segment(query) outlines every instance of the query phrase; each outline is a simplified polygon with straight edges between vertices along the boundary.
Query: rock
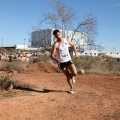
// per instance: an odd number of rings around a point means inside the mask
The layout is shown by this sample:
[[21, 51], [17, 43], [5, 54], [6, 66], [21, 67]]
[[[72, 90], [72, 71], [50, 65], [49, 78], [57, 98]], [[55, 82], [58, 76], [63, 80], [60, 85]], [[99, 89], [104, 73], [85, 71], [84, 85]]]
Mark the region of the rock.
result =
[[7, 83], [6, 90], [13, 90], [14, 86], [13, 82], [11, 81], [10, 81]]
[[80, 70], [79, 72], [78, 70], [78, 74], [82, 74], [81, 75], [85, 74], [85, 71], [84, 70]]

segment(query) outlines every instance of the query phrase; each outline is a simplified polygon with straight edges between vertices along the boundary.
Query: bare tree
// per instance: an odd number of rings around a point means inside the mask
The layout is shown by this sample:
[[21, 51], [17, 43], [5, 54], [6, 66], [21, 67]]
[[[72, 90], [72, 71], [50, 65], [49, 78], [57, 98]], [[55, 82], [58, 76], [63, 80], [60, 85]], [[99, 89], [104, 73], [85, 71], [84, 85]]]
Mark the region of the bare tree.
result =
[[97, 34], [97, 20], [95, 16], [94, 16], [90, 13], [91, 14], [87, 14], [83, 20], [83, 21], [79, 23], [77, 27], [74, 31], [75, 33], [77, 31], [86, 33], [85, 36], [86, 34], [88, 44], [94, 44], [94, 38]]
[[60, 25], [59, 27], [57, 23], [58, 19], [58, 16], [55, 14], [51, 13], [47, 13], [43, 15], [45, 16], [44, 17], [47, 23], [51, 25], [56, 29], [56, 28], [60, 28]]
[[62, 28], [62, 34], [64, 37], [64, 31], [70, 27], [74, 19], [75, 21], [76, 19], [76, 15], [73, 9], [68, 7], [66, 4], [59, 2], [55, 2], [51, 4], [51, 6], [54, 11], [54, 13], [48, 13], [44, 15], [44, 17], [48, 23], [49, 22], [52, 26], [53, 25], [54, 28]]
[[[98, 45], [95, 45], [95, 41], [95, 37], [97, 34], [97, 21], [96, 17], [91, 14], [91, 13], [86, 15], [82, 21], [76, 21], [78, 20], [75, 12], [72, 8], [69, 8], [66, 4], [59, 2], [55, 2], [51, 4], [50, 3], [52, 10], [53, 8], [53, 12], [49, 13], [46, 13], [43, 15], [44, 19], [40, 21], [40, 25], [41, 24], [44, 22], [47, 22], [45, 23], [49, 24], [56, 29], [62, 29], [62, 34], [64, 38], [65, 36], [65, 32], [68, 28], [69, 29], [73, 31], [75, 32], [72, 35], [71, 39], [73, 42], [74, 40], [76, 44], [79, 48], [83, 48], [83, 50], [85, 46], [84, 43], [82, 46], [80, 45], [81, 39], [85, 39], [85, 43], [87, 43], [86, 45], [92, 46], [93, 45], [95, 46], [92, 47], [100, 48], [100, 45], [99, 47], [95, 47]], [[50, 46], [50, 43], [48, 43], [46, 37], [48, 35], [44, 34], [42, 36], [42, 40], [44, 44], [43, 46], [47, 46], [47, 48], [49, 44]], [[81, 38], [77, 39], [74, 39], [74, 37], [77, 32], [80, 32], [81, 34]], [[77, 22], [79, 23], [75, 28], [74, 22], [77, 23]], [[88, 46], [87, 48], [89, 48]], [[91, 46], [90, 48], [92, 48]]]
[[78, 40], [76, 40], [77, 46], [78, 44], [78, 49], [80, 49], [80, 51], [84, 51], [85, 49], [89, 49], [94, 48], [94, 50], [98, 50], [101, 51], [102, 47], [99, 45], [95, 45], [95, 37], [97, 34], [97, 27], [98, 23], [97, 25], [97, 20], [95, 16], [94, 17], [91, 13], [87, 14], [84, 18], [83, 21], [79, 22], [78, 26], [77, 27], [74, 31], [74, 33], [72, 37], [72, 41], [76, 32], [80, 32], [83, 33], [83, 37], [82, 35], [80, 36], [85, 38], [84, 41], [85, 39], [84, 43], [88, 43], [86, 44], [80, 45], [79, 43], [81, 42]]
[[[77, 17], [75, 11], [71, 8], [69, 8], [66, 4], [59, 2], [55, 2], [51, 4], [50, 4], [52, 9], [55, 11], [52, 13], [48, 13], [44, 14], [44, 18], [46, 22], [52, 25], [55, 29], [58, 28], [62, 29], [62, 34], [64, 38], [65, 34], [65, 30], [69, 29], [70, 27], [74, 32], [74, 34], [72, 36], [72, 41], [76, 32], [82, 32], [82, 33], [84, 32], [87, 38], [88, 45], [89, 44], [94, 44], [94, 39], [97, 33], [97, 21], [96, 17], [91, 14], [91, 13], [86, 15], [83, 20], [84, 21], [79, 22], [79, 23], [76, 28], [71, 28], [71, 26], [75, 26], [72, 24], [75, 22], [77, 22]], [[78, 42], [77, 40], [76, 43]]]

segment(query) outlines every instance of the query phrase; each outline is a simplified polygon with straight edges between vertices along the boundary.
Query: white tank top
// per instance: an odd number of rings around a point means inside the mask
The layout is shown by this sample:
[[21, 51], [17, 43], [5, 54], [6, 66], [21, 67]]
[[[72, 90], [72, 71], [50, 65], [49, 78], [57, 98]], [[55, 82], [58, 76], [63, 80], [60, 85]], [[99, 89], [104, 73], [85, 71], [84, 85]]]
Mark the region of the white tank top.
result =
[[[60, 61], [61, 63], [66, 62], [72, 59], [71, 58], [69, 51], [69, 46], [70, 46], [66, 39], [64, 37], [64, 43], [60, 44], [59, 47], [59, 51], [57, 53], [57, 58], [61, 60]], [[58, 47], [58, 42], [56, 42], [56, 43]]]

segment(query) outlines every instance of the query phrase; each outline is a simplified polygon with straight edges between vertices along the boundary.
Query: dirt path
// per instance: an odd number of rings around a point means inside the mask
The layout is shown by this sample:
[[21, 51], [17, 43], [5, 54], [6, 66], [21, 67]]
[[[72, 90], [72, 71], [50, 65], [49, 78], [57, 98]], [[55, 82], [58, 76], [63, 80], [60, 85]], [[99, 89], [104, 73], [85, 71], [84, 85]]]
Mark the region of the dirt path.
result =
[[76, 77], [77, 81], [75, 85], [75, 92], [74, 94], [70, 94], [68, 93], [69, 87], [62, 73], [51, 73], [33, 72], [29, 72], [27, 73], [17, 73], [16, 76], [18, 78], [23, 82], [28, 83], [32, 86], [33, 86], [37, 87], [33, 89], [15, 90], [16, 94], [20, 92], [25, 93], [19, 96], [1, 99], [0, 100], [0, 120], [120, 120], [120, 77], [118, 76], [114, 76], [92, 75], [80, 75]]

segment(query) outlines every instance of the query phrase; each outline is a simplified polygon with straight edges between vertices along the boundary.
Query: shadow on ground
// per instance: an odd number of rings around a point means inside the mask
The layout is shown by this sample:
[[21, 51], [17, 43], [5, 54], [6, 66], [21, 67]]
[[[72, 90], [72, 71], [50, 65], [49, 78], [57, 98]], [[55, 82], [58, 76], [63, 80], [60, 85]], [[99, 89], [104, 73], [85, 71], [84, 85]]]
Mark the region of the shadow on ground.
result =
[[30, 91], [37, 92], [44, 93], [57, 92], [69, 92], [67, 91], [56, 90], [46, 89], [42, 89], [38, 90], [31, 88], [25, 88], [27, 87], [23, 88], [25, 87], [19, 87], [19, 86], [14, 89], [17, 89], [21, 90]]

